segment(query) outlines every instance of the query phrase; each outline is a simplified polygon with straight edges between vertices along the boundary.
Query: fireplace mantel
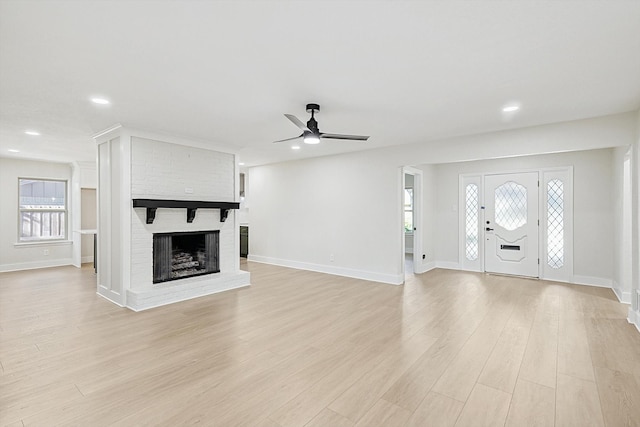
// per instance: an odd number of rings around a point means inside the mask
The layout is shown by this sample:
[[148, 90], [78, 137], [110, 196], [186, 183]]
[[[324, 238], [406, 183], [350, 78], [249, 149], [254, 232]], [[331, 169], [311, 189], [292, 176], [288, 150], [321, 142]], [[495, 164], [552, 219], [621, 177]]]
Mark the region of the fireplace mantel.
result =
[[183, 208], [187, 209], [187, 222], [190, 223], [194, 220], [197, 209], [220, 209], [220, 221], [223, 222], [227, 219], [228, 213], [230, 209], [239, 209], [240, 203], [236, 202], [204, 201], [180, 200], [150, 199], [132, 199], [134, 208], [146, 208], [146, 224], [152, 224], [155, 218], [157, 208]]

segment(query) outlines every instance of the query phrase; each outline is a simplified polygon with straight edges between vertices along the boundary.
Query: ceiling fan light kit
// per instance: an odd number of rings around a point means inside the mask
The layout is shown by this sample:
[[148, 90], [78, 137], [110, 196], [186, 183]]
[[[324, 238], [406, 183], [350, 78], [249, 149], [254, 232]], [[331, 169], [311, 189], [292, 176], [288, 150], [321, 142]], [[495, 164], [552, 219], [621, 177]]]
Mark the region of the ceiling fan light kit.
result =
[[320, 108], [319, 104], [311, 103], [306, 105], [306, 111], [311, 113], [311, 118], [307, 121], [306, 125], [295, 116], [290, 114], [284, 114], [288, 119], [302, 131], [302, 134], [296, 137], [289, 138], [276, 141], [273, 142], [276, 143], [290, 141], [302, 138], [305, 144], [316, 144], [320, 143], [321, 139], [349, 140], [360, 141], [367, 141], [370, 136], [323, 133], [319, 131], [318, 124], [314, 116], [315, 112], [319, 112]]
[[303, 138], [303, 142], [306, 144], [311, 144], [311, 145], [320, 143], [320, 138], [316, 135], [312, 133], [306, 133]]

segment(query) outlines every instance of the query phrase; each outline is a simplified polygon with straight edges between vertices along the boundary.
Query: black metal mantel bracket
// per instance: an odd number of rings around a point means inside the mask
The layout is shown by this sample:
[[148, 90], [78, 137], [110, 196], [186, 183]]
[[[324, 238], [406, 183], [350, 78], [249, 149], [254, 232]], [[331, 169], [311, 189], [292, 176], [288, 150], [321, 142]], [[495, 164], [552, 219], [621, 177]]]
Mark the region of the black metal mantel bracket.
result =
[[239, 209], [239, 202], [228, 202], [177, 200], [151, 199], [133, 199], [133, 208], [146, 208], [146, 223], [151, 225], [154, 221], [157, 208], [187, 208], [187, 222], [192, 223], [195, 218], [197, 209], [220, 209], [220, 222], [225, 222], [228, 216], [229, 210], [234, 209]]
[[188, 223], [192, 223], [194, 219], [196, 214], [197, 208], [187, 208], [187, 221]]
[[146, 223], [148, 224], [152, 224], [155, 219], [157, 208], [153, 207], [147, 207], [146, 210]]

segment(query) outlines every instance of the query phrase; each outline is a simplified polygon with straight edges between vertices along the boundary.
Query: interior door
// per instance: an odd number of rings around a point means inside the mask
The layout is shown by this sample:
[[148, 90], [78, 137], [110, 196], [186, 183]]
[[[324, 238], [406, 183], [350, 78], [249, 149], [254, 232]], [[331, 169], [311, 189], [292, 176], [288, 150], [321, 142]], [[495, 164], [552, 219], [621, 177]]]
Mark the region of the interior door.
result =
[[489, 272], [534, 277], [539, 277], [538, 244], [538, 172], [521, 173], [485, 175], [485, 271]]

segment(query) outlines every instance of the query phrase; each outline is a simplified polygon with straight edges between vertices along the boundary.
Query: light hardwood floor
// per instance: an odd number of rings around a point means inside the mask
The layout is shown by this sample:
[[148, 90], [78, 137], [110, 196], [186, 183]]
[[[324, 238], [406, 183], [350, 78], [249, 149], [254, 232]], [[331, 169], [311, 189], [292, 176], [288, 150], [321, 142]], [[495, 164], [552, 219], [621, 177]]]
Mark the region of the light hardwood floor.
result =
[[242, 266], [252, 272], [252, 286], [138, 313], [120, 308], [96, 296], [92, 267], [69, 267], [0, 274], [0, 425], [19, 426], [75, 425], [80, 426], [177, 426], [197, 424], [208, 426], [328, 427], [383, 426], [640, 426], [640, 333], [625, 320], [627, 307], [617, 302], [612, 290], [531, 280], [443, 270], [408, 277], [405, 286], [394, 286], [246, 262]]

